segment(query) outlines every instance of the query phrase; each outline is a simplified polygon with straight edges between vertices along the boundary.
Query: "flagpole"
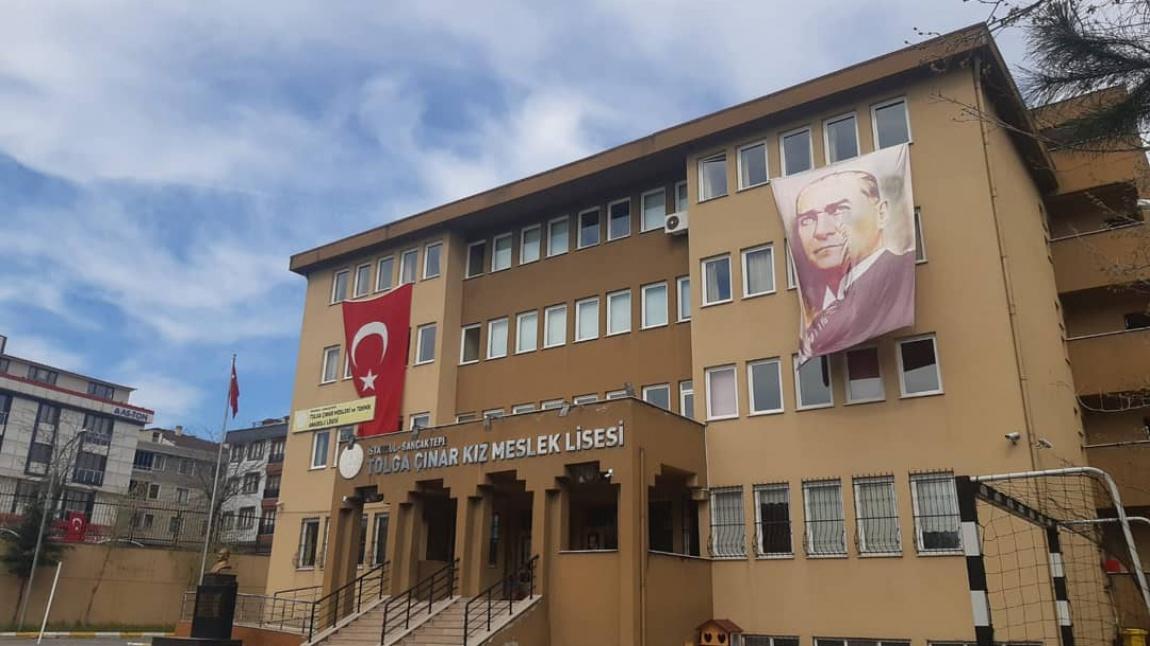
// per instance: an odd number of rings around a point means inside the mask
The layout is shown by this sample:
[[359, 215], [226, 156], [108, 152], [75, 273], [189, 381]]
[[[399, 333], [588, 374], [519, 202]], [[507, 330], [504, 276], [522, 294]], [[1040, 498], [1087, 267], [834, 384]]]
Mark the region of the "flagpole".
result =
[[206, 568], [208, 550], [212, 535], [214, 515], [214, 507], [217, 496], [223, 450], [226, 438], [228, 414], [231, 409], [232, 376], [235, 372], [235, 366], [236, 354], [232, 356], [232, 370], [229, 374], [229, 386], [225, 404], [225, 410], [221, 430], [221, 435], [218, 447], [216, 463], [208, 513], [207, 531], [204, 541], [201, 561], [200, 584], [202, 584]]

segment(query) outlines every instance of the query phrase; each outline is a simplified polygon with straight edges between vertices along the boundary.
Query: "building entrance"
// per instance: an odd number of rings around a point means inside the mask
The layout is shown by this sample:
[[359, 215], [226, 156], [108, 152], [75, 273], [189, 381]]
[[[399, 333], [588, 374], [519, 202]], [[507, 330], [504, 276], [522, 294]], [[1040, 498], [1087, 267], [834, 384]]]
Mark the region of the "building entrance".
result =
[[490, 477], [491, 514], [489, 524], [489, 538], [486, 551], [486, 571], [482, 577], [484, 583], [489, 584], [506, 577], [518, 570], [531, 559], [533, 519], [532, 515], [533, 493], [526, 490], [524, 481], [517, 480], [514, 472], [494, 474]]

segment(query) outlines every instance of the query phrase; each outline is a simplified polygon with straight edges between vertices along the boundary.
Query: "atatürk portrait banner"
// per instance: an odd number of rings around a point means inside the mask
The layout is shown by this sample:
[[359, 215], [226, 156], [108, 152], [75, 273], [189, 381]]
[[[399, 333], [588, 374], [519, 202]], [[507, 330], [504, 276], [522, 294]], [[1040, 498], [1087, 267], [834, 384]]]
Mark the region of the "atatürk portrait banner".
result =
[[914, 324], [915, 258], [914, 206], [908, 144], [902, 144], [818, 169], [772, 180], [773, 192], [791, 250], [801, 304], [800, 339], [800, 361], [845, 350], [890, 331]]

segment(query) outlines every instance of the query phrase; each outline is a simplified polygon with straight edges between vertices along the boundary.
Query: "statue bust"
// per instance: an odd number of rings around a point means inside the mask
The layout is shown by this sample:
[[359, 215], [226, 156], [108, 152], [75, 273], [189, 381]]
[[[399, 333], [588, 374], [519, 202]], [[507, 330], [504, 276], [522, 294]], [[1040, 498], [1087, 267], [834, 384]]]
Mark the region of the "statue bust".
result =
[[216, 574], [225, 573], [229, 574], [233, 572], [233, 569], [229, 561], [230, 557], [230, 550], [226, 548], [221, 548], [217, 553], [217, 559], [210, 570], [210, 574]]

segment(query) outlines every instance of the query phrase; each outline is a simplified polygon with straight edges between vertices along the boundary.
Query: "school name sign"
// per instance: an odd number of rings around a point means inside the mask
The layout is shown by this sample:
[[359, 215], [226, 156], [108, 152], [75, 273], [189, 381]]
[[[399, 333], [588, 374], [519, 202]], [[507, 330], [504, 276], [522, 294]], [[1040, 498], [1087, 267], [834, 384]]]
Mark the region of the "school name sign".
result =
[[590, 429], [577, 428], [572, 431], [499, 441], [474, 443], [461, 446], [450, 446], [445, 436], [414, 439], [393, 444], [372, 446], [368, 451], [368, 473], [374, 475], [382, 475], [412, 471], [418, 472], [462, 465], [496, 463], [558, 454], [624, 447], [625, 438], [624, 426], [621, 422], [614, 426]]

